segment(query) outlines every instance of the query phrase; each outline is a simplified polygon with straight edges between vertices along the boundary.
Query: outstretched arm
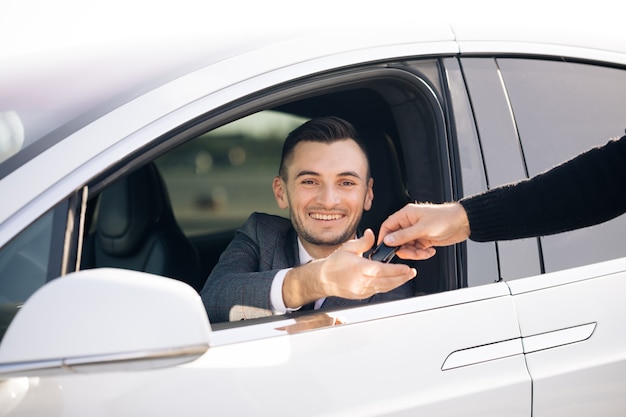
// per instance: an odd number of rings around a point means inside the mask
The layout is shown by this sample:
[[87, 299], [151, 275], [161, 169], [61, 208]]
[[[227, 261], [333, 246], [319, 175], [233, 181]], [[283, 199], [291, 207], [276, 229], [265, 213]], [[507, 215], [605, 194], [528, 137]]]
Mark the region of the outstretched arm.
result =
[[468, 238], [481, 242], [499, 240], [508, 240], [559, 233], [601, 223], [618, 216], [626, 211], [626, 136], [620, 139], [609, 141], [606, 145], [594, 148], [543, 173], [517, 183], [504, 185], [464, 199], [457, 203], [433, 204], [409, 204], [388, 218], [381, 226], [379, 240], [393, 246], [403, 246], [396, 254], [406, 259], [426, 259], [435, 254], [434, 247], [449, 245], [461, 242]]
[[296, 308], [321, 298], [334, 296], [349, 299], [359, 300], [367, 298], [378, 293], [384, 293], [399, 287], [417, 275], [416, 269], [403, 264], [382, 263], [365, 259], [362, 254], [373, 246], [374, 240], [374, 234], [369, 228], [361, 238], [348, 241], [327, 258], [316, 260], [304, 265], [294, 268], [287, 273], [283, 286], [283, 298], [286, 306], [290, 308]]

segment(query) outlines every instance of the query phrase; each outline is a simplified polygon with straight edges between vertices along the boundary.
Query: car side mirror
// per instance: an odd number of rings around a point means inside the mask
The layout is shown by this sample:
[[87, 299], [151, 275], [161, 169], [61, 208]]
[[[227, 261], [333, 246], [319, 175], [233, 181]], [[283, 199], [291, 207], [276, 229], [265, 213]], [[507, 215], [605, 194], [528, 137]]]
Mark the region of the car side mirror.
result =
[[185, 283], [167, 278], [129, 270], [105, 268], [80, 271], [54, 280], [40, 288], [23, 305], [9, 326], [0, 345], [0, 377], [57, 375], [72, 372], [88, 372], [149, 369], [171, 366], [191, 361], [202, 355], [209, 347], [210, 326], [205, 309], [198, 293]]

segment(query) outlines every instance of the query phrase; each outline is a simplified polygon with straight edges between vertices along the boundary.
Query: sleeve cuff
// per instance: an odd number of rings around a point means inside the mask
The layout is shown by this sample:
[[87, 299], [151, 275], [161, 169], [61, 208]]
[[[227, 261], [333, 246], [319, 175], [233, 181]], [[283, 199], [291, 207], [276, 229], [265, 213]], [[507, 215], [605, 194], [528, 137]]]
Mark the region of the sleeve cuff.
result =
[[294, 308], [287, 308], [284, 303], [284, 300], [282, 294], [282, 289], [284, 280], [287, 272], [293, 268], [287, 268], [277, 272], [272, 282], [270, 296], [270, 300], [271, 306], [273, 313], [279, 315], [288, 313], [299, 310], [302, 307]]

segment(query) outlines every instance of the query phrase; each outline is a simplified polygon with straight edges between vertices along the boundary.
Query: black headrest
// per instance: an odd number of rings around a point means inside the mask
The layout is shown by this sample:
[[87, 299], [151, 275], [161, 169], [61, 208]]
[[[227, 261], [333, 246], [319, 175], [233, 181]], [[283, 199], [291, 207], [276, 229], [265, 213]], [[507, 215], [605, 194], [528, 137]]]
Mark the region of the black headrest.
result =
[[154, 224], [158, 222], [163, 208], [163, 187], [158, 172], [153, 164], [149, 164], [128, 175], [106, 189], [101, 196], [98, 217], [98, 228], [97, 239], [103, 251], [112, 256], [126, 256], [134, 253], [139, 248]]
[[410, 200], [401, 172], [398, 156], [393, 142], [389, 136], [380, 130], [369, 128], [360, 128], [358, 132], [367, 149], [371, 173], [374, 183], [373, 187], [374, 197], [372, 208], [364, 213], [360, 225], [361, 229], [370, 228], [377, 234], [381, 224], [387, 217], [407, 204]]

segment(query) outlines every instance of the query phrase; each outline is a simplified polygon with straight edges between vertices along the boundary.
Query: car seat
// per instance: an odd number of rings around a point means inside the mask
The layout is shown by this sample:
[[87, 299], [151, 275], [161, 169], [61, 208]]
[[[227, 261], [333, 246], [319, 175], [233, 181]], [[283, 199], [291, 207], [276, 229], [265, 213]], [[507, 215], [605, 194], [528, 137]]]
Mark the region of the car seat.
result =
[[404, 206], [411, 200], [405, 186], [401, 172], [399, 160], [394, 144], [389, 136], [380, 130], [373, 128], [359, 128], [358, 132], [360, 140], [366, 145], [370, 167], [371, 175], [374, 180], [373, 188], [374, 198], [371, 209], [364, 212], [360, 225], [361, 231], [370, 228], [377, 234], [383, 221], [390, 215]]
[[[360, 225], [360, 231], [370, 227], [377, 236], [381, 225], [387, 217], [403, 207], [412, 200], [405, 186], [400, 166], [399, 157], [393, 142], [388, 135], [377, 129], [362, 129], [358, 130], [360, 139], [364, 142], [368, 153], [371, 174], [374, 179], [373, 191], [374, 197], [372, 208], [364, 212]], [[402, 260], [396, 257], [394, 262], [401, 262], [418, 269], [419, 278], [411, 281], [415, 295], [419, 296], [438, 291], [441, 266], [440, 255], [425, 261]]]
[[126, 176], [107, 188], [101, 193], [97, 209], [95, 233], [92, 240], [93, 251], [90, 262], [92, 267], [115, 267], [142, 271], [178, 279], [187, 283], [199, 291], [205, 282], [201, 275], [199, 257], [196, 250], [178, 226], [173, 214], [168, 194], [163, 181], [154, 163], [150, 163]]

